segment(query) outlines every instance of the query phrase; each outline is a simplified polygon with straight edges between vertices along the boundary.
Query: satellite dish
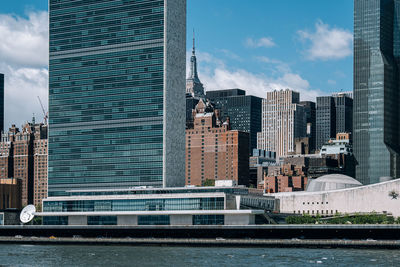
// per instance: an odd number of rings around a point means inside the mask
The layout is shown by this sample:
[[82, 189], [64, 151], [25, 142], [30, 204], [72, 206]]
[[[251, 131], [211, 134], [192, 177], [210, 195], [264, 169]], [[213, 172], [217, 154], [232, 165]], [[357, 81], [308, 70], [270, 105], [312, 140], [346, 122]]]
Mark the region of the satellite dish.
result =
[[34, 213], [36, 212], [36, 209], [34, 205], [28, 205], [21, 211], [20, 216], [20, 221], [23, 223], [27, 223], [31, 221], [34, 217]]

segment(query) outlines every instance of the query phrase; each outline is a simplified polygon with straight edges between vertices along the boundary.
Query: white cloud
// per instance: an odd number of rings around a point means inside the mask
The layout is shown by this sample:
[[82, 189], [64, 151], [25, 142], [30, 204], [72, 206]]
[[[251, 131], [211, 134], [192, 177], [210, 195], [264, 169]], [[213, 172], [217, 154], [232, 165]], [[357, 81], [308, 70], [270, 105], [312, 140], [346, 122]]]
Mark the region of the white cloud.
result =
[[0, 72], [5, 74], [5, 127], [6, 129], [13, 124], [20, 126], [25, 122], [32, 119], [33, 112], [36, 116], [37, 121], [42, 121], [43, 115], [37, 96], [39, 95], [46, 109], [48, 108], [48, 12], [32, 12], [27, 15], [27, 18], [4, 14], [0, 14]]
[[48, 62], [48, 12], [33, 12], [28, 14], [28, 19], [10, 15], [0, 15], [0, 34], [1, 38], [0, 47], [0, 57], [2, 61], [10, 64], [14, 64], [32, 67], [47, 66]]
[[325, 24], [321, 21], [318, 21], [315, 25], [315, 32], [311, 32], [306, 30], [302, 30], [297, 32], [301, 40], [305, 42], [311, 46], [305, 50], [306, 58], [310, 60], [322, 60], [341, 59], [351, 55], [353, 51], [352, 45], [353, 39], [353, 34], [348, 30], [337, 28], [330, 27], [329, 25]]
[[259, 39], [247, 38], [245, 43], [247, 47], [254, 48], [258, 48], [262, 47], [267, 48], [272, 47], [276, 45], [273, 41], [272, 38], [268, 37], [263, 37]]
[[34, 112], [36, 117], [36, 121], [41, 122], [43, 121], [43, 113], [37, 97], [38, 95], [41, 99], [47, 111], [48, 105], [47, 106], [48, 95], [48, 70], [45, 68], [18, 68], [16, 69], [9, 67], [5, 75], [5, 127], [9, 127], [12, 123], [20, 126], [27, 121], [31, 121]]
[[[274, 75], [266, 75], [262, 73], [253, 73], [240, 68], [234, 69], [229, 69], [225, 63], [221, 60], [208, 53], [203, 53], [199, 52], [197, 57], [199, 65], [198, 67], [199, 77], [204, 85], [206, 90], [216, 90], [234, 88], [240, 88], [246, 90], [247, 95], [254, 95], [264, 98], [267, 91], [277, 90], [289, 88], [299, 92], [302, 100], [311, 100], [315, 101], [316, 96], [322, 95], [322, 91], [310, 89], [310, 83], [298, 74], [291, 71], [288, 65], [281, 61], [267, 58], [265, 57], [258, 58], [259, 61], [276, 65]], [[201, 58], [204, 54], [205, 58]], [[187, 65], [189, 69], [191, 65]]]
[[278, 72], [282, 73], [289, 72], [291, 71], [288, 63], [284, 62], [280, 60], [274, 59], [264, 56], [258, 56], [260, 57], [256, 57], [256, 60], [261, 62], [273, 65], [274, 69], [271, 70], [275, 73]]

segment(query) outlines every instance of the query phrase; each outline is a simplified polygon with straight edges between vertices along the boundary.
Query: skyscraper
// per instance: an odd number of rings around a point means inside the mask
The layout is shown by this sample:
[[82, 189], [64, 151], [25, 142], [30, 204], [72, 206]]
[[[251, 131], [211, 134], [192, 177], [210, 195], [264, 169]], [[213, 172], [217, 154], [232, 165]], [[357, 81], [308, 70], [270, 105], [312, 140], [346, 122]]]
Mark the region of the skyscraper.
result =
[[400, 35], [400, 0], [355, 0], [354, 5], [354, 114], [354, 145], [353, 150], [357, 164], [356, 171], [356, 179], [365, 184], [380, 182], [380, 177], [390, 176], [396, 178], [400, 177], [400, 161], [399, 157], [400, 147], [399, 114], [400, 110], [399, 85]]
[[48, 191], [49, 196], [59, 196], [68, 195], [68, 190], [112, 188], [139, 186], [183, 186], [185, 181], [185, 79], [186, 0], [124, 0], [69, 1], [49, 0], [50, 22], [49, 111], [49, 154]]
[[0, 132], [3, 131], [4, 131], [4, 74], [1, 74], [0, 72]]
[[218, 180], [234, 180], [237, 184], [244, 185], [248, 185], [249, 181], [249, 156], [248, 152], [249, 140], [249, 134], [245, 132], [234, 130], [230, 130], [230, 125], [229, 121], [221, 122], [219, 115], [219, 110], [215, 109], [212, 104], [201, 99], [194, 110], [194, 123], [192, 128], [186, 130], [186, 184], [200, 186]]
[[192, 113], [198, 103], [200, 99], [205, 97], [204, 92], [204, 88], [198, 76], [197, 67], [197, 60], [195, 52], [195, 39], [193, 34], [193, 43], [192, 54], [190, 62], [190, 71], [189, 76], [186, 80], [186, 120], [187, 128], [193, 127], [193, 122]]
[[316, 147], [316, 103], [311, 101], [301, 101], [300, 103], [304, 108], [304, 109], [306, 116], [306, 120], [307, 126], [306, 131], [306, 135], [309, 139], [309, 152], [313, 153], [315, 151]]
[[346, 94], [344, 93], [342, 94], [333, 95], [334, 100], [335, 104], [336, 114], [336, 132], [339, 133], [352, 133], [353, 129], [353, 99]]
[[317, 141], [316, 145], [318, 150], [331, 139], [336, 138], [336, 133], [352, 133], [353, 129], [353, 99], [344, 93], [338, 94], [334, 94], [331, 96], [325, 96], [317, 97], [317, 105], [316, 114], [317, 118], [316, 123], [317, 127], [316, 129]]
[[306, 136], [306, 114], [303, 106], [299, 104], [300, 97], [299, 93], [288, 89], [284, 90], [267, 92], [267, 96], [262, 102], [262, 131], [257, 134], [257, 148], [269, 151], [276, 152], [276, 158], [287, 156], [289, 152], [294, 152], [295, 138]]
[[316, 122], [316, 134], [317, 136], [316, 141], [316, 145], [317, 149], [319, 149], [332, 138], [336, 135], [336, 120], [335, 103], [333, 97], [329, 96], [322, 96], [317, 98]]
[[261, 123], [262, 101], [259, 97], [247, 95], [245, 91], [240, 89], [228, 89], [226, 90], [207, 91], [206, 98], [216, 105], [214, 106], [221, 111], [221, 116], [224, 121], [229, 116], [232, 131], [233, 130], [243, 131], [250, 134], [249, 154], [250, 156], [252, 150], [257, 147], [257, 133], [261, 131]]
[[186, 94], [188, 94], [192, 96], [193, 97], [204, 97], [204, 88], [198, 76], [197, 67], [197, 60], [195, 52], [195, 39], [193, 35], [193, 42], [192, 55], [190, 61], [190, 72], [189, 76], [186, 81]]

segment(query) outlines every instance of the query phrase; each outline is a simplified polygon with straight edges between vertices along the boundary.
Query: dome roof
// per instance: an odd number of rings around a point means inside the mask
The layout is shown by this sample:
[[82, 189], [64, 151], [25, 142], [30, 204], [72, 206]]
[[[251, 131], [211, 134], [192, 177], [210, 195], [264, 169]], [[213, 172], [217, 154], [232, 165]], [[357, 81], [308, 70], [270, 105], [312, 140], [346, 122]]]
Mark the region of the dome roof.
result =
[[340, 174], [332, 174], [328, 175], [325, 175], [318, 178], [314, 180], [311, 180], [307, 187], [306, 191], [309, 192], [330, 191], [349, 188], [361, 186], [363, 185], [360, 182], [349, 176], [344, 175]]

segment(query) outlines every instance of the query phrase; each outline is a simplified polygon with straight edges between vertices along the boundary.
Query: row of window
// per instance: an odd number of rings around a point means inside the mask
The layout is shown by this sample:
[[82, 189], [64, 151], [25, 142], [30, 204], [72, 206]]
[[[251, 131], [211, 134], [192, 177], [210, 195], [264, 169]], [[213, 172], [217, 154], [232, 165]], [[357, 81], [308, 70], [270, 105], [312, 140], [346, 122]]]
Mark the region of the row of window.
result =
[[105, 170], [123, 170], [127, 168], [127, 167], [132, 168], [138, 167], [139, 168], [143, 168], [147, 166], [146, 163], [162, 162], [162, 156], [143, 156], [132, 158], [128, 157], [114, 158], [109, 158], [90, 160], [86, 160], [83, 162], [78, 162], [80, 161], [66, 163], [58, 162], [56, 164], [52, 164], [52, 171], [58, 172], [59, 171], [80, 171]]
[[163, 103], [159, 103], [161, 104], [151, 104], [139, 105], [125, 106], [121, 105], [120, 107], [111, 108], [107, 108], [91, 110], [80, 110], [70, 111], [52, 112], [52, 116], [57, 117], [61, 117], [65, 118], [79, 116], [92, 116], [104, 114], [115, 114], [132, 112], [141, 111], [145, 111], [158, 110], [163, 108]]
[[53, 140], [49, 140], [51, 141], [50, 145], [49, 152], [53, 152], [52, 149], [64, 148], [83, 147], [87, 146], [118, 145], [125, 145], [141, 143], [151, 143], [162, 142], [162, 131], [156, 130], [151, 132], [143, 133], [148, 136], [141, 136], [140, 132], [136, 134], [130, 138], [126, 139], [103, 139], [95, 140], [97, 139], [86, 141], [77, 141], [73, 143], [69, 143], [55, 142], [53, 144]]
[[[159, 85], [136, 87], [125, 87], [130, 84], [124, 83], [111, 83], [113, 84], [89, 85], [88, 86], [72, 87], [67, 84], [61, 86], [66, 86], [66, 88], [58, 89], [50, 89], [51, 99], [56, 102], [53, 108], [63, 108], [58, 105], [60, 104], [64, 105], [79, 104], [89, 104], [89, 107], [93, 107], [95, 105], [102, 102], [109, 102], [113, 100], [130, 100], [139, 98], [162, 97], [163, 95], [163, 87]], [[83, 97], [88, 98], [83, 101], [79, 102], [75, 101], [74, 97]], [[113, 97], [115, 98], [108, 100], [104, 98], [98, 98], [101, 91], [101, 96], [106, 97], [104, 96]], [[120, 97], [118, 98], [114, 97], [117, 93]], [[91, 102], [93, 102], [90, 106], [90, 100], [96, 100]], [[54, 92], [58, 90], [57, 94]], [[53, 109], [49, 110], [53, 112]]]
[[[65, 21], [69, 18], [81, 17], [77, 13], [82, 12], [87, 12], [80, 15], [83, 17], [87, 17], [89, 12], [91, 15], [103, 15], [133, 10], [138, 10], [140, 11], [128, 13], [132, 16], [149, 13], [153, 13], [153, 8], [162, 7], [164, 1], [153, 1], [155, 0], [144, 3], [139, 3], [141, 4], [134, 3], [130, 5], [124, 2], [106, 1], [98, 1], [94, 4], [77, 5], [75, 2], [71, 2], [68, 7], [68, 4], [61, 5], [57, 3], [58, 4], [50, 4], [51, 16], [52, 19], [51, 22], [58, 21]], [[154, 9], [154, 12], [159, 12], [163, 9]], [[74, 15], [65, 15], [67, 14], [76, 14]]]
[[[321, 215], [333, 215], [338, 213], [338, 210], [335, 210], [335, 214], [333, 210], [311, 210], [311, 213], [310, 210], [301, 210], [303, 211], [298, 210], [297, 213], [300, 214], [304, 214]], [[292, 212], [295, 214], [296, 214], [296, 211]]]
[[113, 128], [86, 129], [66, 130], [62, 129], [55, 131], [54, 130], [50, 132], [50, 137], [53, 138], [56, 136], [62, 136], [66, 135], [74, 139], [69, 139], [75, 141], [80, 140], [80, 138], [84, 138], [89, 135], [92, 136], [98, 136], [104, 138], [99, 134], [108, 135], [112, 135], [120, 133], [123, 134], [128, 133], [134, 131], [144, 131], [159, 130], [163, 129], [163, 125], [160, 124], [160, 120], [154, 122], [150, 124], [131, 126], [120, 126]]
[[53, 155], [52, 154], [51, 159], [53, 162], [58, 161], [67, 161], [71, 163], [71, 165], [74, 160], [76, 164], [79, 161], [86, 162], [85, 160], [89, 159], [89, 160], [101, 158], [113, 158], [117, 157], [121, 158], [124, 157], [147, 156], [161, 156], [163, 152], [162, 150], [157, 150], [153, 149], [151, 150], [132, 150], [124, 151], [113, 153], [106, 153], [96, 152], [98, 153], [70, 154]]
[[52, 75], [56, 76], [59, 75], [69, 75], [79, 73], [91, 72], [98, 71], [108, 71], [120, 69], [125, 69], [130, 68], [128, 73], [130, 74], [149, 73], [147, 72], [162, 71], [164, 66], [160, 65], [150, 64], [155, 61], [149, 61], [148, 60], [150, 66], [144, 66], [140, 63], [140, 67], [137, 67], [137, 61], [142, 61], [150, 59], [163, 59], [163, 53], [157, 53], [155, 54], [145, 54], [120, 58], [112, 59], [107, 59], [89, 62], [91, 64], [86, 67], [81, 66], [87, 62], [80, 62], [79, 67], [71, 69], [72, 68], [66, 68], [63, 64], [61, 70], [52, 70]]
[[[96, 62], [101, 62], [104, 64], [109, 64], [127, 61], [127, 57], [132, 56], [139, 55], [139, 56], [144, 54], [147, 55], [155, 53], [163, 53], [163, 46], [159, 46], [157, 47], [146, 48], [140, 49], [132, 49], [125, 51], [121, 51], [104, 53], [91, 55], [71, 57], [55, 59], [50, 59], [50, 64], [52, 69], [61, 69], [78, 67], [85, 66], [89, 66], [98, 63]], [[105, 59], [107, 61], [101, 61]]]
[[162, 175], [151, 175], [153, 172], [158, 174], [161, 172], [163, 164], [162, 161], [133, 166], [125, 164], [125, 168], [114, 170], [112, 170], [112, 166], [99, 166], [96, 171], [73, 171], [66, 173], [62, 169], [58, 169], [58, 172], [54, 171], [52, 167], [49, 167], [49, 184], [67, 184], [72, 183], [76, 184], [97, 183], [110, 183], [115, 184], [123, 182], [135, 182], [144, 184], [150, 180], [162, 180]]
[[157, 13], [153, 13], [134, 17], [130, 17], [128, 12], [124, 12], [122, 13], [112, 13], [108, 15], [95, 17], [91, 16], [89, 17], [85, 17], [81, 19], [77, 19], [54, 23], [50, 22], [50, 26], [51, 32], [54, 36], [60, 36], [56, 33], [61, 33], [61, 35], [65, 33], [72, 33], [71, 37], [75, 37], [74, 33], [84, 32], [88, 32], [92, 29], [96, 29], [113, 26], [120, 25], [132, 24], [140, 28], [144, 23], [154, 23], [156, 22], [163, 23], [163, 14]]
[[54, 46], [50, 46], [50, 53], [55, 52], [80, 49], [88, 48], [105, 46], [112, 45], [127, 43], [135, 42], [152, 40], [159, 39], [163, 39], [164, 35], [163, 31], [159, 33], [155, 33], [140, 35], [136, 35], [128, 37], [117, 38], [115, 39], [103, 40], [99, 39], [98, 41], [86, 42], [81, 42], [76, 44], [66, 45]]
[[[105, 102], [120, 101], [127, 100], [148, 98], [157, 97], [163, 97], [163, 91], [160, 85], [157, 85], [153, 90], [149, 90], [141, 92], [136, 92], [140, 90], [135, 90], [127, 88], [126, 93], [124, 89], [115, 89], [103, 91], [99, 88], [97, 91], [98, 96], [97, 96], [91, 92], [85, 93], [86, 92], [78, 93], [74, 94], [76, 98], [73, 97], [73, 94], [57, 95], [51, 95], [50, 98], [52, 106], [49, 108], [52, 113], [53, 107], [61, 107], [60, 110], [65, 105], [90, 104], [95, 104]], [[129, 91], [137, 91], [135, 92], [129, 93]]]
[[96, 115], [92, 116], [80, 117], [62, 118], [64, 117], [56, 118], [50, 117], [49, 125], [50, 124], [54, 124], [52, 125], [59, 124], [73, 123], [82, 122], [88, 122], [101, 121], [114, 120], [129, 119], [146, 118], [162, 116], [163, 116], [163, 110], [158, 107], [159, 108], [152, 110], [154, 111], [146, 111], [126, 113], [111, 114], [103, 115]]
[[[135, 19], [120, 20], [116, 20], [109, 22], [103, 22], [95, 24], [85, 25], [85, 24], [75, 27], [65, 27], [61, 29], [60, 28], [51, 30], [51, 41], [54, 40], [73, 38], [90, 35], [92, 36], [97, 34], [127, 30], [149, 28], [153, 26], [162, 26], [164, 21], [160, 20], [161, 15], [157, 14], [151, 18], [147, 15], [147, 21], [135, 21]], [[129, 22], [127, 24], [123, 22]], [[139, 33], [143, 33], [140, 30]]]
[[[64, 148], [58, 148], [55, 150], [49, 148], [49, 156], [51, 160], [53, 155], [71, 154], [73, 157], [78, 156], [83, 158], [91, 158], [91, 156], [85, 157], [85, 154], [89, 154], [101, 152], [125, 151], [141, 150], [146, 149], [162, 149], [162, 142], [157, 142], [153, 143], [145, 143], [135, 144], [127, 145], [129, 144], [119, 145], [108, 146], [86, 147]], [[121, 152], [124, 153], [126, 152]]]
[[[170, 215], [138, 215], [137, 220], [138, 225], [170, 225]], [[224, 225], [224, 215], [192, 215], [192, 225]], [[117, 216], [87, 216], [87, 225], [117, 225]], [[68, 216], [56, 216], [54, 217], [43, 217], [43, 225], [68, 225]], [[2, 217], [0, 217], [0, 226], [1, 222]]]
[[303, 202], [303, 203], [301, 204], [306, 205], [306, 204], [307, 203], [307, 205], [310, 205], [310, 203], [313, 205], [314, 205], [314, 203], [318, 204], [316, 205], [321, 204], [328, 204], [328, 202]]
[[208, 198], [192, 198], [158, 199], [124, 199], [102, 200], [85, 200], [63, 201], [47, 201], [43, 202], [43, 212], [78, 212], [101, 211], [160, 211], [183, 210], [224, 210], [224, 197], [210, 197]]
[[[52, 83], [59, 81], [65, 81], [85, 79], [92, 79], [96, 78], [116, 76], [125, 75], [131, 75], [128, 80], [135, 80], [154, 79], [159, 78], [160, 74], [162, 70], [163, 57], [161, 55], [160, 59], [142, 60], [129, 63], [100, 66], [90, 67], [85, 70], [77, 69], [79, 70], [63, 70], [52, 72], [49, 82]], [[150, 66], [153, 71], [149, 72]], [[143, 66], [149, 66], [144, 68]], [[161, 74], [162, 77], [162, 71]]]

